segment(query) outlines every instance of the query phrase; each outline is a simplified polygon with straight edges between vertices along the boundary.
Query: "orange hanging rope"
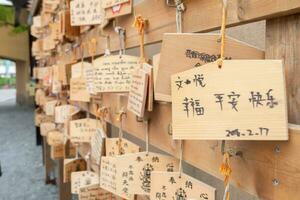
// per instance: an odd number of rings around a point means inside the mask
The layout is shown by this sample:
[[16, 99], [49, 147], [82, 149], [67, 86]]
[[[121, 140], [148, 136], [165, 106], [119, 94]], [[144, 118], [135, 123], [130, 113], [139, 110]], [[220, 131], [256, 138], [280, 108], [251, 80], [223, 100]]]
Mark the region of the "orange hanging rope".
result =
[[227, 0], [223, 0], [222, 18], [221, 31], [221, 48], [220, 57], [217, 61], [219, 68], [221, 68], [223, 64], [223, 60], [225, 59], [224, 52], [225, 54], [225, 46], [226, 32], [226, 28], [227, 12]]
[[219, 169], [220, 173], [224, 176], [224, 181], [225, 189], [224, 198], [222, 199], [227, 200], [231, 199], [230, 198], [229, 187], [229, 182], [230, 176], [232, 172], [232, 169], [230, 165], [230, 156], [228, 152], [224, 153], [223, 157], [223, 161]]
[[137, 29], [138, 33], [140, 36], [140, 61], [141, 63], [145, 63], [146, 61], [145, 57], [144, 42], [144, 36], [145, 30], [146, 20], [139, 15], [140, 16], [136, 16], [134, 21], [133, 26], [134, 27]]

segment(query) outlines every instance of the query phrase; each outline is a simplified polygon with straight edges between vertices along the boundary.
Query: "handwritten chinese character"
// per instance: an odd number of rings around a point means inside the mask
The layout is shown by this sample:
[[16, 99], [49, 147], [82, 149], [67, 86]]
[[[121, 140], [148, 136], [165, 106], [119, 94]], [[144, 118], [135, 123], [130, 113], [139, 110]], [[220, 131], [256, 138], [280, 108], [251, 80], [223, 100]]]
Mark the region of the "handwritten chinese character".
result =
[[238, 112], [237, 106], [236, 108], [238, 102], [237, 100], [240, 96], [240, 94], [236, 94], [236, 93], [232, 91], [231, 94], [227, 95], [229, 97], [230, 101], [227, 102], [230, 104], [231, 104], [232, 108], [233, 109]]

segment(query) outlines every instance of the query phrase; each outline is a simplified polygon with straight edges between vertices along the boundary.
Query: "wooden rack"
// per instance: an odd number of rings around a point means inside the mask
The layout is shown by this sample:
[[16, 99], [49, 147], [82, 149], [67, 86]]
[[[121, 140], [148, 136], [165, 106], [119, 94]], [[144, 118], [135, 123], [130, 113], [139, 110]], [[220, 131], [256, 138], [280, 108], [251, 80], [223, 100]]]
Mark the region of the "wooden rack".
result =
[[[290, 140], [286, 142], [264, 142], [234, 141], [226, 142], [226, 146], [242, 152], [242, 156], [231, 157], [233, 171], [232, 183], [242, 189], [263, 199], [287, 199], [291, 200], [300, 198], [300, 157], [298, 152], [300, 143], [300, 125], [289, 125]], [[266, 59], [283, 59], [285, 64], [289, 107], [289, 123], [300, 124], [300, 81], [299, 77], [300, 73], [299, 59], [300, 43], [299, 39], [300, 33], [300, 0], [230, 0], [228, 7], [228, 27], [235, 26], [261, 20], [267, 20], [266, 33]], [[141, 14], [150, 22], [146, 30], [145, 43], [149, 44], [161, 42], [163, 33], [175, 32], [175, 10], [167, 6], [163, 0], [145, 0], [134, 6], [134, 14]], [[187, 9], [183, 17], [184, 32], [208, 32], [219, 28], [221, 20], [221, 4], [219, 0], [186, 0]], [[222, 160], [221, 147], [221, 141], [185, 141], [184, 160], [192, 165], [220, 178], [219, 167]], [[150, 120], [149, 129], [150, 143], [160, 149], [178, 157], [178, 144], [173, 142], [170, 131], [171, 119], [171, 104], [155, 102], [154, 107], [154, 112], [148, 113]], [[134, 16], [126, 16], [118, 19], [111, 23], [100, 35], [100, 29], [95, 28], [81, 37], [81, 41], [88, 42], [93, 38], [97, 39], [97, 48], [96, 55], [101, 56], [104, 52], [106, 40], [102, 35], [110, 35], [111, 50], [115, 51], [119, 49], [118, 35], [114, 32], [113, 26], [120, 26], [126, 28], [126, 48], [133, 48], [138, 46], [137, 32], [132, 26]], [[101, 104], [109, 109], [110, 116], [105, 119], [114, 126], [120, 126], [115, 116], [122, 108], [126, 108], [127, 97], [119, 94], [103, 94]], [[144, 140], [144, 124], [136, 120], [136, 116], [128, 112], [124, 124], [124, 131]], [[95, 114], [97, 102], [93, 102], [88, 105], [83, 103], [79, 104], [82, 109]], [[70, 52], [60, 58], [68, 63], [72, 63]], [[87, 49], [83, 56], [89, 57]], [[76, 59], [80, 60], [80, 55], [76, 55]]]

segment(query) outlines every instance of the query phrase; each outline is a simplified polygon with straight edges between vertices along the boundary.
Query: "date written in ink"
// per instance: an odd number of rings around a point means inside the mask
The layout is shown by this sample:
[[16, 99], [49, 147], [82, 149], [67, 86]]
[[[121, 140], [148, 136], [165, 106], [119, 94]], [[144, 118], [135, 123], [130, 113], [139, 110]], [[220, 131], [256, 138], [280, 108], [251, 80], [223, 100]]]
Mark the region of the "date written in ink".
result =
[[243, 137], [248, 136], [246, 137], [251, 136], [267, 136], [269, 135], [270, 129], [268, 128], [263, 127], [259, 127], [257, 130], [247, 129], [243, 130], [239, 129], [226, 130], [226, 137]]

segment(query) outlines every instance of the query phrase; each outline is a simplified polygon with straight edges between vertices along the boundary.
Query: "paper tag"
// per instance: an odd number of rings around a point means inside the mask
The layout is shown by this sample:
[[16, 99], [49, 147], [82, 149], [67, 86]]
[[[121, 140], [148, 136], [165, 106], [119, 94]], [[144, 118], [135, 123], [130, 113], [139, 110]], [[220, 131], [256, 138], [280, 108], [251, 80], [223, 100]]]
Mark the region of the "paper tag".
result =
[[78, 143], [82, 142], [89, 143], [91, 142], [91, 138], [95, 133], [96, 135], [97, 122], [98, 124], [97, 120], [88, 118], [84, 119], [82, 119], [70, 121], [70, 141], [73, 143]]
[[56, 128], [55, 123], [49, 122], [44, 122], [46, 123], [41, 123], [40, 126], [40, 132], [41, 136], [47, 136], [48, 132], [54, 130]]
[[64, 159], [64, 174], [63, 181], [64, 183], [72, 181], [71, 180], [71, 173], [74, 172], [82, 171], [86, 170], [86, 161], [83, 159]]
[[172, 157], [166, 156], [161, 154], [151, 153], [142, 152], [140, 153], [128, 154], [120, 156], [112, 157], [102, 157], [101, 163], [100, 178], [100, 186], [105, 189], [119, 196], [127, 199], [131, 199], [133, 194], [148, 195], [150, 194], [151, 174], [152, 171], [168, 171], [173, 172], [174, 170], [178, 170], [178, 160]]
[[215, 200], [215, 188], [212, 187], [202, 182], [184, 174], [180, 174], [177, 172], [159, 172], [155, 171], [151, 173], [151, 186], [150, 199], [182, 199], [205, 200]]
[[127, 140], [123, 138], [121, 140], [118, 138], [106, 138], [105, 141], [106, 152], [106, 156], [111, 156], [122, 155], [130, 153], [139, 153], [141, 148], [137, 145], [128, 140]]
[[133, 70], [139, 68], [140, 64], [139, 63], [139, 58], [137, 57], [125, 55], [120, 56], [116, 55], [112, 56], [103, 57], [99, 58], [94, 61], [95, 70], [94, 71], [94, 86], [95, 92], [129, 92], [131, 83], [132, 75]]
[[132, 78], [128, 101], [127, 109], [132, 112], [139, 117], [143, 117], [144, 116], [146, 100], [147, 95], [148, 79], [148, 74], [142, 69], [136, 69], [132, 74]]
[[93, 172], [89, 171], [82, 171], [78, 172], [72, 172], [71, 175], [71, 193], [74, 194], [78, 194], [80, 190], [80, 188], [92, 186], [99, 186], [99, 178], [97, 174]]
[[71, 78], [70, 83], [70, 98], [72, 101], [76, 101], [89, 102], [90, 100], [90, 95], [88, 89], [87, 91], [87, 86], [85, 78], [81, 77], [79, 78]]
[[47, 143], [51, 146], [55, 146], [59, 145], [64, 144], [64, 137], [63, 133], [60, 132], [56, 130], [52, 130], [54, 131], [49, 131], [47, 137]]
[[173, 139], [236, 140], [288, 140], [288, 134], [286, 90], [284, 78], [284, 69], [281, 61], [277, 60], [224, 60], [221, 70], [216, 63], [211, 63], [172, 76], [172, 113]]
[[97, 127], [96, 132], [91, 138], [91, 156], [92, 160], [96, 162], [97, 165], [100, 165], [101, 157], [102, 157], [103, 145], [106, 135], [103, 129], [102, 128], [98, 128]]

